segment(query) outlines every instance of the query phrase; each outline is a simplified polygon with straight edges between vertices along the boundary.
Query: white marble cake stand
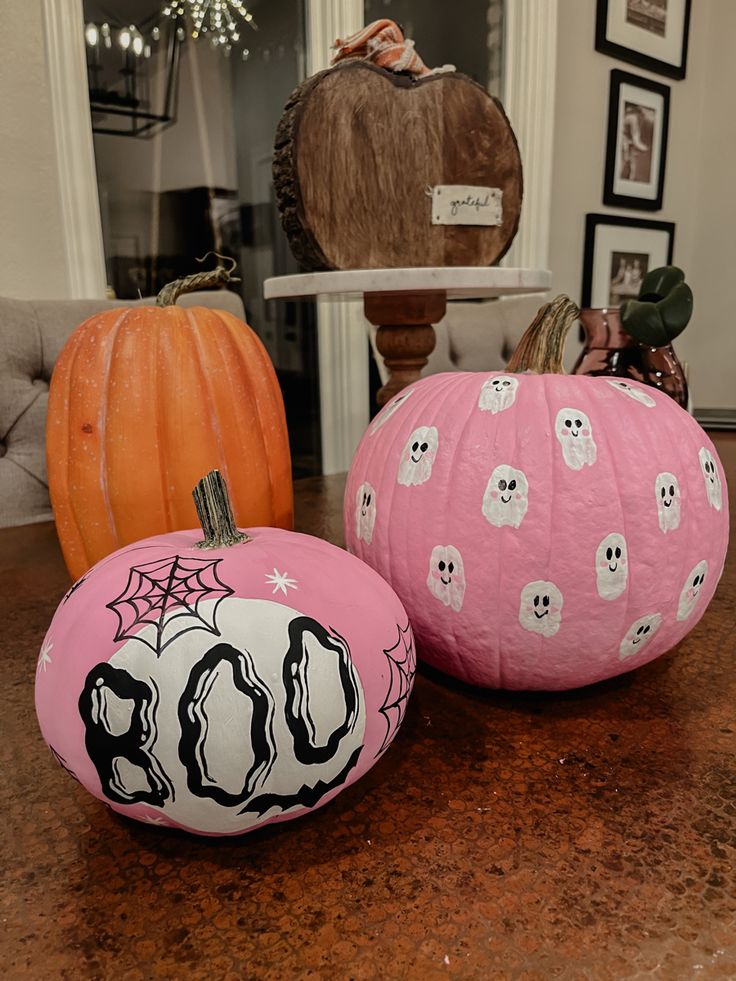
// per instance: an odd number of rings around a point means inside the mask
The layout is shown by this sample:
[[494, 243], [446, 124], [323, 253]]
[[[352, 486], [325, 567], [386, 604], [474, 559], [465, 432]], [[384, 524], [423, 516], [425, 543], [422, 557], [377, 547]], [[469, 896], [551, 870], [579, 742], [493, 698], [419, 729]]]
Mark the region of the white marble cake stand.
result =
[[495, 267], [416, 267], [410, 268], [370, 269], [306, 273], [265, 279], [264, 299], [291, 299], [320, 297], [340, 299], [363, 297], [365, 317], [377, 328], [376, 343], [389, 372], [389, 379], [377, 395], [381, 406], [404, 387], [417, 379], [435, 345], [434, 325], [445, 316], [447, 299], [487, 298], [547, 291], [551, 285], [550, 271], [535, 269]]

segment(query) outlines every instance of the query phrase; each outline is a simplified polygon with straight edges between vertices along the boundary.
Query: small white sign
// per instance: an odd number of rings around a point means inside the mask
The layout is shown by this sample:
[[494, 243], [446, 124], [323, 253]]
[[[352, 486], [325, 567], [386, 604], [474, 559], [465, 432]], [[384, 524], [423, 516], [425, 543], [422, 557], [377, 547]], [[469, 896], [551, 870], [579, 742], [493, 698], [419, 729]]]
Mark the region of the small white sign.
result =
[[431, 188], [432, 225], [456, 225], [497, 226], [502, 224], [502, 190], [497, 188], [459, 185], [437, 185]]

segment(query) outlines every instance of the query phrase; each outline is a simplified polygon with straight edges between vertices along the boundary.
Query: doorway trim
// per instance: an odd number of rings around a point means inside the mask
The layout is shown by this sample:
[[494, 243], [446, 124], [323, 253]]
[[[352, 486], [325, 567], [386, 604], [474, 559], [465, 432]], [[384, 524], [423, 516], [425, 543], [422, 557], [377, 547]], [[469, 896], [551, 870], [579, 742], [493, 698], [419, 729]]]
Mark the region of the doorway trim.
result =
[[82, 1], [70, 4], [67, 0], [43, 0], [43, 14], [46, 58], [56, 154], [69, 298], [104, 298], [107, 282], [89, 104]]

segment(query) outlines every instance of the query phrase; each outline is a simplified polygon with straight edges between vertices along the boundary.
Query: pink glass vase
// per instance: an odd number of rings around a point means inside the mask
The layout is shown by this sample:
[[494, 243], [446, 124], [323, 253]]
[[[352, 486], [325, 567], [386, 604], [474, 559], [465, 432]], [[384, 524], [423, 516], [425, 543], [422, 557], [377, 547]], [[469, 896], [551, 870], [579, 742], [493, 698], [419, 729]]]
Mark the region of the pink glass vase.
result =
[[618, 308], [583, 308], [580, 317], [584, 333], [584, 347], [573, 369], [574, 374], [613, 376], [633, 379], [662, 390], [686, 409], [688, 400], [688, 388], [683, 369], [672, 346], [652, 347], [640, 343], [630, 336], [621, 325]]

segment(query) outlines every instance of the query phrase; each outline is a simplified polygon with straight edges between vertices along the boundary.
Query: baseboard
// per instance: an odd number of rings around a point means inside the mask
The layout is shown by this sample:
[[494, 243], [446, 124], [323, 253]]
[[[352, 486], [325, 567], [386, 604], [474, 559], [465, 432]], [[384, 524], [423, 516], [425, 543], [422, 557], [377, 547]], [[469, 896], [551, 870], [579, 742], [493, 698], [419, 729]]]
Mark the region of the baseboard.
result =
[[696, 408], [694, 411], [694, 417], [705, 430], [719, 430], [736, 431], [736, 409]]

